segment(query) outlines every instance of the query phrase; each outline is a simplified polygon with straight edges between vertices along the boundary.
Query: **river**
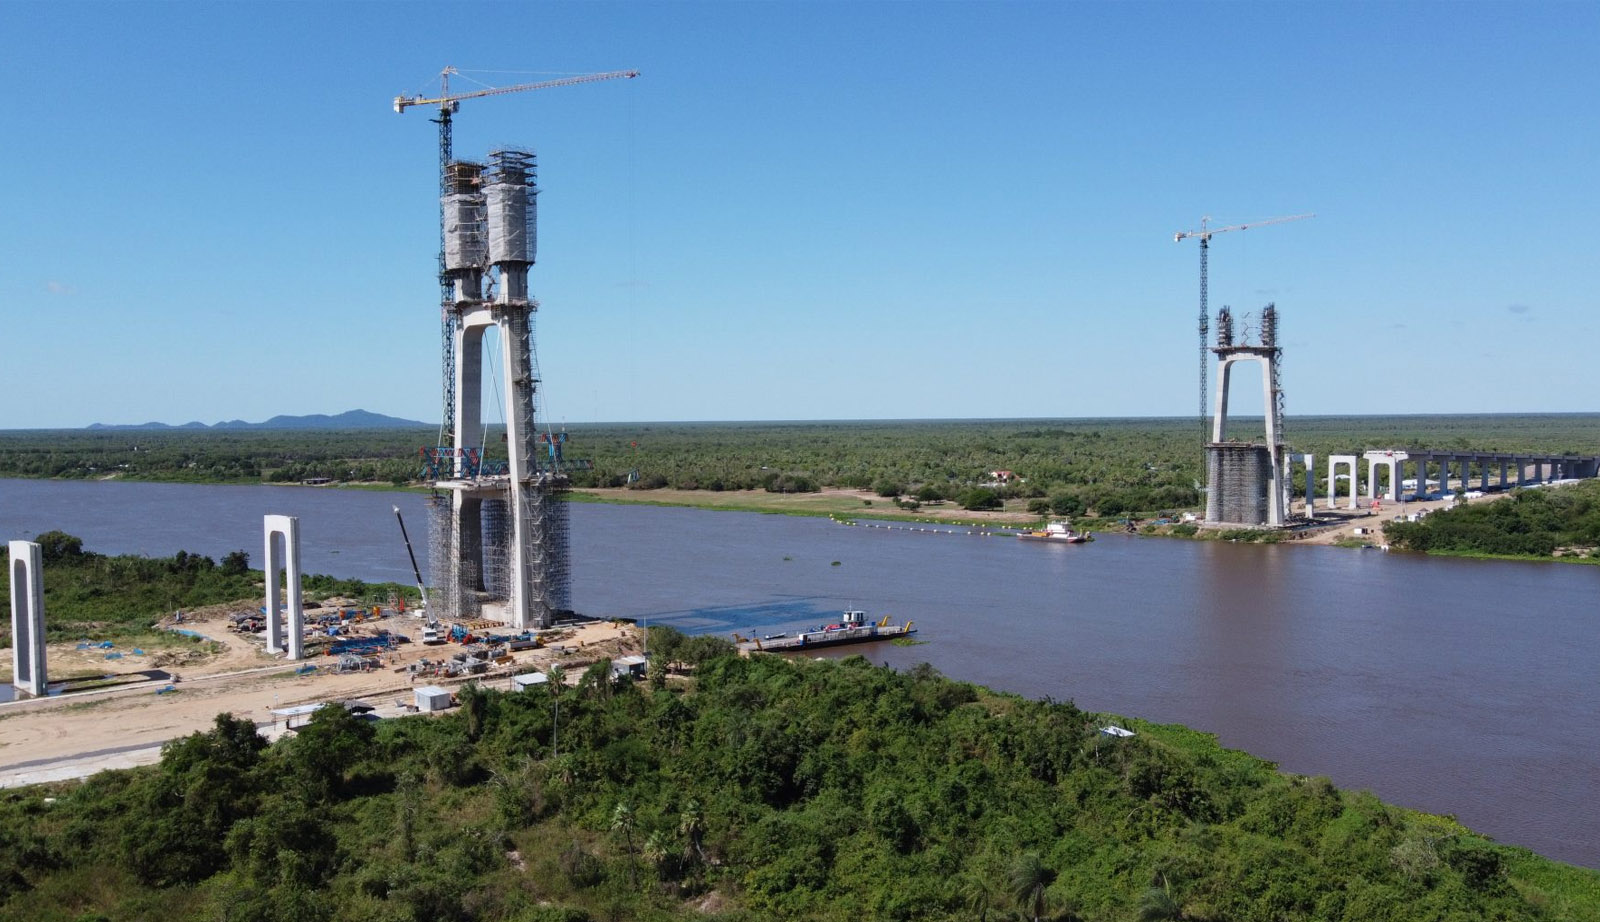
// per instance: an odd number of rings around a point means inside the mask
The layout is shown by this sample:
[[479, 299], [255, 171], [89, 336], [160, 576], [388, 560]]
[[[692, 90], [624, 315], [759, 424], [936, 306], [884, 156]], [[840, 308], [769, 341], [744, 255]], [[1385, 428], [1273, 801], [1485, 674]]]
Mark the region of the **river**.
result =
[[[1445, 559], [1323, 547], [1262, 546], [1108, 536], [1084, 546], [1054, 546], [1012, 539], [847, 527], [822, 519], [668, 508], [573, 505], [573, 601], [586, 614], [642, 618], [698, 634], [799, 627], [831, 620], [846, 605], [917, 622], [924, 645], [857, 648], [872, 660], [904, 668], [926, 660], [948, 676], [1026, 695], [1073, 699], [1080, 707], [1190, 725], [1295, 772], [1328, 776], [1342, 787], [1370, 789], [1387, 801], [1455, 816], [1475, 830], [1564, 861], [1600, 868], [1600, 637], [1594, 612], [1600, 569], [1587, 566]], [[299, 515], [306, 572], [410, 583], [412, 577], [391, 506], [400, 505], [420, 552], [426, 533], [422, 496], [311, 488], [0, 480], [0, 539], [25, 538], [53, 528], [70, 532], [96, 552], [168, 555], [182, 549], [216, 557], [240, 547], [260, 566], [263, 513]]]

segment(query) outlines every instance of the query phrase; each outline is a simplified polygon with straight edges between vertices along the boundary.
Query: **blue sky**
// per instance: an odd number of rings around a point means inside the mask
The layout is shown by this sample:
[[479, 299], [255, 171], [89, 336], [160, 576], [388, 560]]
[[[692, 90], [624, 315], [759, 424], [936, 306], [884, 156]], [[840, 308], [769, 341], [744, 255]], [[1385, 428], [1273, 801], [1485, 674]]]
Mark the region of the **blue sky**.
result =
[[445, 64], [497, 86], [555, 74], [637, 68], [641, 78], [465, 102], [457, 119], [456, 152], [473, 157], [500, 143], [535, 147], [541, 162], [538, 335], [552, 421], [1186, 415], [1195, 412], [1197, 245], [1171, 239], [1206, 215], [1223, 224], [1315, 211], [1315, 220], [1218, 236], [1212, 246], [1210, 302], [1247, 314], [1274, 300], [1281, 310], [1289, 413], [1593, 411], [1600, 206], [1600, 4], [581, 3], [499, 4], [0, 3], [0, 52], [13, 77], [0, 163], [9, 179], [0, 250], [7, 389], [0, 428], [265, 417], [356, 408], [437, 420], [436, 133], [425, 109], [394, 114], [391, 97], [426, 90]]

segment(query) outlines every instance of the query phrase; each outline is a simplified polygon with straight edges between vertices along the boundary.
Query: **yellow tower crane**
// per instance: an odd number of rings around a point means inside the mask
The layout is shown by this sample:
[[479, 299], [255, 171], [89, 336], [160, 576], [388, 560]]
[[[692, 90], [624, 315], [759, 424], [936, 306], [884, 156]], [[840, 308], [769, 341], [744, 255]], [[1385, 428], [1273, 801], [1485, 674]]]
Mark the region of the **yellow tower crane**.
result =
[[412, 96], [396, 96], [393, 101], [394, 112], [401, 113], [413, 106], [438, 105], [438, 117], [434, 120], [439, 126], [441, 212], [440, 231], [439, 277], [441, 286], [442, 320], [443, 403], [439, 445], [443, 446], [447, 435], [454, 431], [454, 334], [455, 316], [452, 307], [451, 284], [444, 269], [444, 226], [443, 197], [446, 191], [448, 169], [453, 157], [452, 117], [462, 100], [588, 83], [621, 78], [633, 78], [640, 75], [636, 70], [615, 71], [571, 76], [550, 80], [502, 87], [490, 87], [453, 95], [449, 88], [449, 78], [460, 73], [455, 67], [445, 67], [440, 74], [440, 94], [436, 97]]
[[1301, 214], [1217, 228], [1209, 227], [1210, 217], [1202, 217], [1199, 230], [1180, 231], [1174, 234], [1174, 241], [1179, 242], [1190, 237], [1197, 237], [1200, 242], [1199, 366], [1199, 417], [1202, 428], [1203, 439], [1209, 441], [1210, 435], [1207, 423], [1207, 340], [1209, 336], [1209, 319], [1207, 286], [1209, 241], [1212, 235], [1312, 218], [1315, 214]]

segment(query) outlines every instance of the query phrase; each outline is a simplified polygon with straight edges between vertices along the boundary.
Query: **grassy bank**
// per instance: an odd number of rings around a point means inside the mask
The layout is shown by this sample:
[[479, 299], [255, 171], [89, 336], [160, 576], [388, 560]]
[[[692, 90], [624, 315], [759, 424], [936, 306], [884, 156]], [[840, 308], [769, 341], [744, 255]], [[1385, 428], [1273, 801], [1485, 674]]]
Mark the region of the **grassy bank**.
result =
[[1008, 527], [1038, 523], [1040, 516], [1018, 508], [997, 512], [972, 512], [953, 505], [925, 505], [916, 511], [895, 507], [893, 500], [850, 491], [827, 491], [783, 494], [760, 491], [719, 491], [606, 489], [602, 490], [576, 490], [569, 494], [570, 501], [624, 505], [677, 507], [787, 515], [962, 525], [988, 525]]

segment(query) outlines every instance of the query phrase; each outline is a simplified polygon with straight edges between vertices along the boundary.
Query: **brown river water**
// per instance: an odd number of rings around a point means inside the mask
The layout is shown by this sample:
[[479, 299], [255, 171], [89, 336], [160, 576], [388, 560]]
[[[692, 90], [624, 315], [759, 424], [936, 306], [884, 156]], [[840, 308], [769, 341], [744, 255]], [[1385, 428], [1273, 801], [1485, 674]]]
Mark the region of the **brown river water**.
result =
[[[662, 508], [575, 504], [572, 510], [573, 601], [586, 614], [641, 618], [696, 633], [765, 632], [829, 622], [846, 606], [916, 621], [922, 645], [873, 644], [849, 650], [901, 669], [926, 661], [952, 677], [1026, 695], [1073, 699], [1080, 707], [1193, 726], [1294, 772], [1327, 776], [1342, 787], [1369, 789], [1387, 801], [1456, 817], [1478, 831], [1574, 864], [1600, 868], [1600, 567], [1444, 559], [1325, 547], [1267, 546], [1112, 536], [1074, 547], [1002, 538], [847, 527], [822, 519]], [[298, 488], [0, 480], [0, 539], [24, 538], [55, 528], [77, 535], [95, 552], [169, 555], [180, 549], [217, 556], [242, 547], [260, 565], [262, 513], [299, 515], [307, 572], [410, 583], [410, 569], [390, 505], [401, 505], [414, 541], [425, 542], [423, 499], [418, 495]]]

